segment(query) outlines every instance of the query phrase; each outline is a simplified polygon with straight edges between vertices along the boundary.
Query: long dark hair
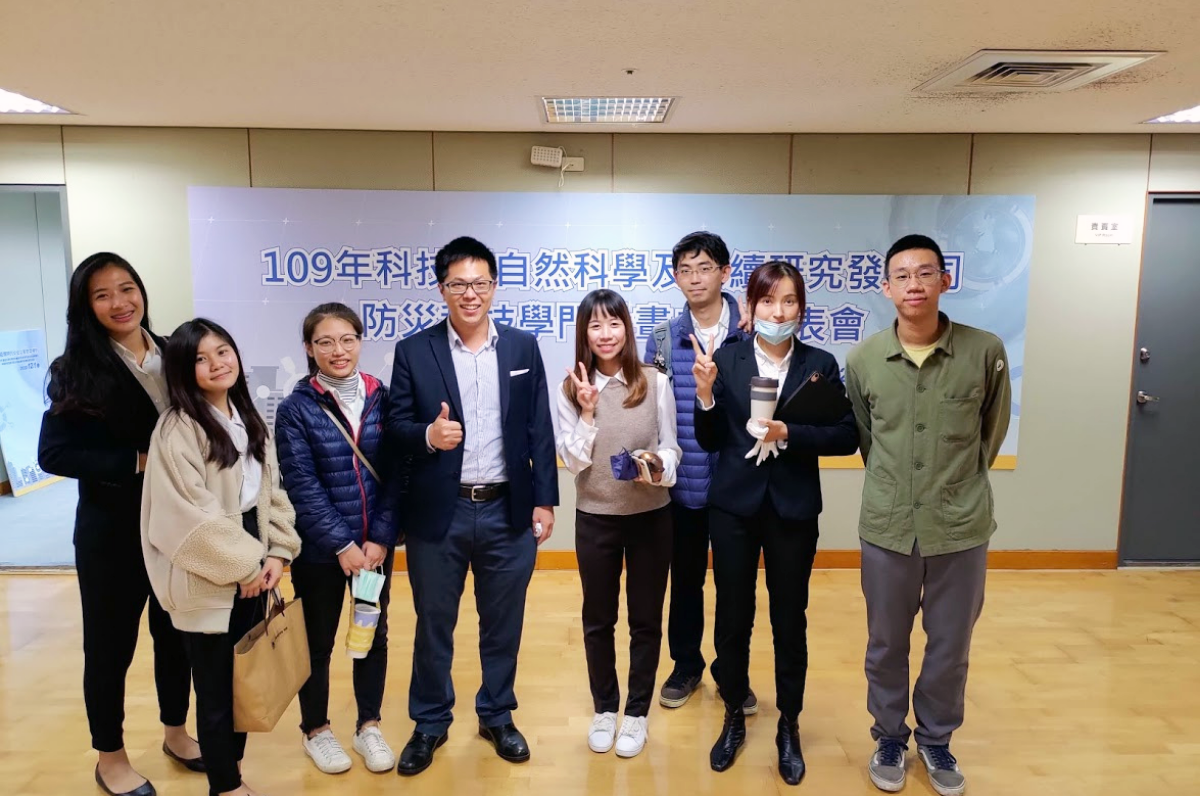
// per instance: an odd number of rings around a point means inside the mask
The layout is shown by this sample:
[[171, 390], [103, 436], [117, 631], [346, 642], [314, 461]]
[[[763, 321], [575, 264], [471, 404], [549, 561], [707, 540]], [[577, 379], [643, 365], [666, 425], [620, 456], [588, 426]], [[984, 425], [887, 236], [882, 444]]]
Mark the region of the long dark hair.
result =
[[[577, 315], [575, 361], [583, 363], [588, 373], [589, 381], [593, 381], [596, 368], [596, 360], [588, 341], [588, 327], [593, 317], [601, 314], [622, 320], [625, 328], [625, 340], [619, 359], [627, 387], [627, 395], [623, 405], [626, 409], [640, 405], [646, 396], [648, 385], [637, 352], [635, 334], [627, 304], [619, 294], [607, 289], [596, 289], [587, 294], [581, 302]], [[572, 377], [566, 377], [563, 386], [565, 393], [577, 410], [581, 409], [576, 393], [576, 389]]]
[[[356, 312], [345, 304], [338, 302], [332, 302], [319, 305], [310, 311], [305, 318], [302, 325], [303, 342], [307, 344], [313, 343], [313, 336], [318, 325], [328, 318], [334, 318], [342, 320], [349, 324], [361, 338], [364, 331], [363, 322]], [[319, 369], [315, 359], [306, 353], [309, 377], [316, 376]]]
[[208, 319], [196, 318], [181, 325], [170, 337], [166, 347], [164, 368], [171, 404], [170, 412], [178, 416], [186, 415], [196, 422], [206, 434], [209, 444], [204, 458], [223, 469], [232, 467], [237, 463], [239, 456], [233, 441], [212, 410], [197, 382], [195, 368], [199, 345], [206, 335], [214, 335], [229, 345], [237, 358], [239, 371], [237, 378], [228, 395], [230, 402], [239, 414], [247, 430], [249, 442], [247, 452], [260, 462], [265, 461], [268, 432], [265, 421], [254, 407], [248, 387], [240, 353], [232, 337], [223, 327]]
[[90, 283], [93, 276], [101, 270], [111, 265], [125, 270], [141, 292], [144, 313], [141, 327], [150, 330], [148, 299], [144, 285], [136, 270], [123, 258], [111, 252], [98, 252], [82, 261], [72, 275], [69, 287], [65, 351], [49, 366], [47, 394], [52, 403], [51, 411], [55, 413], [76, 412], [98, 416], [105, 412], [112, 397], [119, 388], [119, 375], [124, 366], [111, 345], [109, 333], [96, 316], [91, 304]]

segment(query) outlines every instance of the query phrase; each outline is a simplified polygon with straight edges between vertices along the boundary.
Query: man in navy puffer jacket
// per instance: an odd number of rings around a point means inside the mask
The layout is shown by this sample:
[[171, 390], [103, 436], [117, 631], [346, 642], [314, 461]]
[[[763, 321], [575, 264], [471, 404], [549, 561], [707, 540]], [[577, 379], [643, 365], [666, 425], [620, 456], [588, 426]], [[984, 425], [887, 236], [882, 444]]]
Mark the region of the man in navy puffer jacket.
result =
[[[647, 340], [644, 361], [666, 372], [671, 378], [677, 409], [677, 434], [683, 455], [671, 493], [674, 519], [674, 534], [668, 638], [674, 669], [660, 691], [660, 704], [671, 709], [685, 704], [700, 683], [706, 664], [700, 648], [704, 627], [703, 589], [708, 567], [709, 539], [707, 497], [716, 455], [704, 451], [696, 441], [694, 428], [695, 380], [691, 372], [695, 357], [691, 335], [705, 348], [735, 342], [742, 338], [739, 328], [741, 316], [736, 298], [722, 291], [731, 274], [729, 250], [720, 236], [707, 232], [694, 232], [684, 237], [672, 250], [673, 278], [687, 301], [687, 309], [674, 319], [658, 326]], [[757, 711], [757, 700], [752, 690], [743, 709], [748, 713]]]

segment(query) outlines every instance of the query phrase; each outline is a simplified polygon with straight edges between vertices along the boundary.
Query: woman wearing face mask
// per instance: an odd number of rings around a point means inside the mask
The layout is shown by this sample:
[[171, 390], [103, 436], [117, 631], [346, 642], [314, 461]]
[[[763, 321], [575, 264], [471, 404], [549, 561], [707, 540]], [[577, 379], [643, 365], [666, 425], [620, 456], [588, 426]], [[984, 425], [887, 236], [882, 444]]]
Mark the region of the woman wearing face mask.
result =
[[263, 618], [264, 595], [278, 585], [284, 565], [295, 558], [301, 542], [293, 527], [295, 513], [280, 483], [274, 448], [266, 423], [253, 406], [236, 345], [228, 333], [214, 322], [197, 318], [178, 327], [168, 343], [165, 360], [171, 407], [161, 418], [151, 438], [141, 520], [142, 547], [151, 584], [175, 626], [181, 630], [191, 665], [197, 698], [197, 725], [201, 752], [207, 768], [210, 796], [257, 796], [242, 782], [240, 770], [247, 734], [234, 732], [233, 699], [234, 645]]
[[152, 593], [141, 551], [139, 528], [144, 472], [151, 433], [168, 401], [161, 354], [165, 342], [150, 331], [147, 298], [142, 281], [131, 265], [117, 254], [102, 252], [86, 258], [72, 274], [69, 290], [66, 351], [51, 364], [48, 392], [52, 405], [43, 418], [38, 459], [44, 471], [78, 480], [79, 497], [74, 534], [76, 566], [83, 610], [84, 698], [93, 747], [100, 753], [95, 778], [105, 793], [152, 796], [156, 789], [133, 768], [124, 747], [123, 728], [126, 675], [135, 653], [142, 611], [149, 602], [149, 628], [153, 639], [155, 683], [164, 735], [163, 752], [193, 771], [204, 771], [198, 744], [184, 730], [190, 695], [190, 672], [181, 637]]
[[[697, 386], [696, 437], [703, 449], [720, 454], [709, 493], [716, 605], [715, 644], [719, 666], [719, 692], [725, 703], [724, 728], [710, 754], [710, 767], [720, 772], [732, 765], [746, 734], [743, 704], [747, 695], [749, 650], [760, 550], [765, 564], [775, 656], [776, 701], [781, 713], [776, 738], [780, 775], [787, 784], [798, 784], [805, 771], [797, 724], [803, 701], [807, 663], [806, 616], [809, 580], [816, 550], [821, 497], [818, 456], [850, 455], [857, 450], [858, 437], [852, 411], [833, 426], [802, 425], [751, 416], [751, 378], [764, 377], [777, 380], [776, 397], [782, 402], [815, 372], [841, 388], [839, 368], [833, 355], [802, 343], [796, 336], [804, 311], [804, 282], [798, 271], [788, 263], [773, 260], [754, 269], [748, 282], [747, 301], [754, 323], [755, 337], [712, 352], [693, 337]], [[746, 456], [761, 441], [775, 444], [778, 456]]]
[[303, 552], [291, 568], [293, 586], [302, 603], [309, 642], [312, 676], [299, 692], [304, 749], [319, 770], [331, 775], [348, 770], [353, 763], [332, 731], [328, 717], [330, 660], [343, 610], [348, 580], [360, 571], [382, 569], [385, 580], [378, 600], [380, 613], [370, 652], [353, 662], [353, 682], [358, 714], [353, 746], [370, 772], [381, 773], [395, 768], [395, 757], [379, 727], [387, 666], [387, 620], [394, 550], [398, 536], [395, 508], [403, 482], [402, 472], [388, 473], [384, 466], [382, 420], [387, 414], [388, 393], [379, 380], [358, 370], [363, 325], [357, 314], [343, 303], [328, 303], [312, 309], [301, 326], [311, 378], [301, 381], [277, 409], [276, 432], [283, 483], [297, 512], [296, 528], [303, 542]]
[[[595, 714], [588, 733], [588, 746], [600, 754], [615, 747], [617, 756], [633, 757], [643, 749], [647, 739], [647, 717], [661, 650], [663, 605], [672, 549], [672, 525], [667, 488], [675, 483], [677, 465], [682, 454], [676, 439], [676, 406], [667, 376], [639, 363], [633, 327], [625, 301], [617, 294], [605, 289], [589, 292], [578, 309], [576, 344], [577, 371], [569, 371], [557, 398], [558, 429], [557, 452], [576, 479], [576, 549], [583, 590], [584, 643]], [[630, 671], [624, 715], [618, 732], [616, 719], [620, 703], [614, 639], [623, 564], [626, 570]], [[647, 451], [658, 461], [635, 480], [618, 480], [614, 475], [611, 458], [624, 452]]]

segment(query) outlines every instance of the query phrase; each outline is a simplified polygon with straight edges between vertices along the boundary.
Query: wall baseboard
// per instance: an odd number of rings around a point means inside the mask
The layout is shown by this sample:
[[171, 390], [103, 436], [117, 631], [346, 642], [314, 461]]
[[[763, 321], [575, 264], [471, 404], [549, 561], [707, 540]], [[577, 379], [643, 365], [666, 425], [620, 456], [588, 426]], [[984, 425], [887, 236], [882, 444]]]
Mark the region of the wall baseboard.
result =
[[[988, 569], [1031, 570], [1112, 570], [1117, 568], [1118, 559], [1116, 551], [1092, 550], [993, 550], [988, 553]], [[861, 552], [857, 550], [818, 550], [814, 565], [814, 569], [857, 569], [860, 565]], [[578, 566], [574, 551], [551, 551], [538, 552], [536, 566], [537, 570], [576, 570]], [[406, 570], [406, 553], [402, 550], [397, 552], [394, 567], [398, 570]]]

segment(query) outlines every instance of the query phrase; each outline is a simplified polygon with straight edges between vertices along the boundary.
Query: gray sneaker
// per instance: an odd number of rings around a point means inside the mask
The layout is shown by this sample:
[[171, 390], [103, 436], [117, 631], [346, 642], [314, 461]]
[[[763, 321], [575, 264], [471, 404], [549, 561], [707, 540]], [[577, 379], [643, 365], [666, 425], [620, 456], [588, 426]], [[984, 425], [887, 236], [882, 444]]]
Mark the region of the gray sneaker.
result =
[[949, 745], [934, 746], [918, 745], [918, 753], [926, 768], [932, 787], [941, 796], [961, 796], [965, 790], [965, 778], [960, 771], [956, 760], [949, 750]]
[[683, 675], [674, 671], [661, 688], [659, 701], [662, 706], [668, 708], [677, 708], [683, 706], [700, 685], [702, 678], [700, 674], [694, 675]]
[[886, 792], [898, 792], [904, 788], [906, 777], [905, 745], [894, 739], [882, 738], [877, 741], [877, 747], [868, 765], [868, 770], [871, 781], [879, 789]]
[[[759, 709], [759, 703], [756, 695], [752, 688], [748, 690], [747, 696], [742, 705], [743, 714], [747, 716], [756, 714]], [[718, 699], [721, 699], [720, 689], [718, 688], [716, 694]]]

